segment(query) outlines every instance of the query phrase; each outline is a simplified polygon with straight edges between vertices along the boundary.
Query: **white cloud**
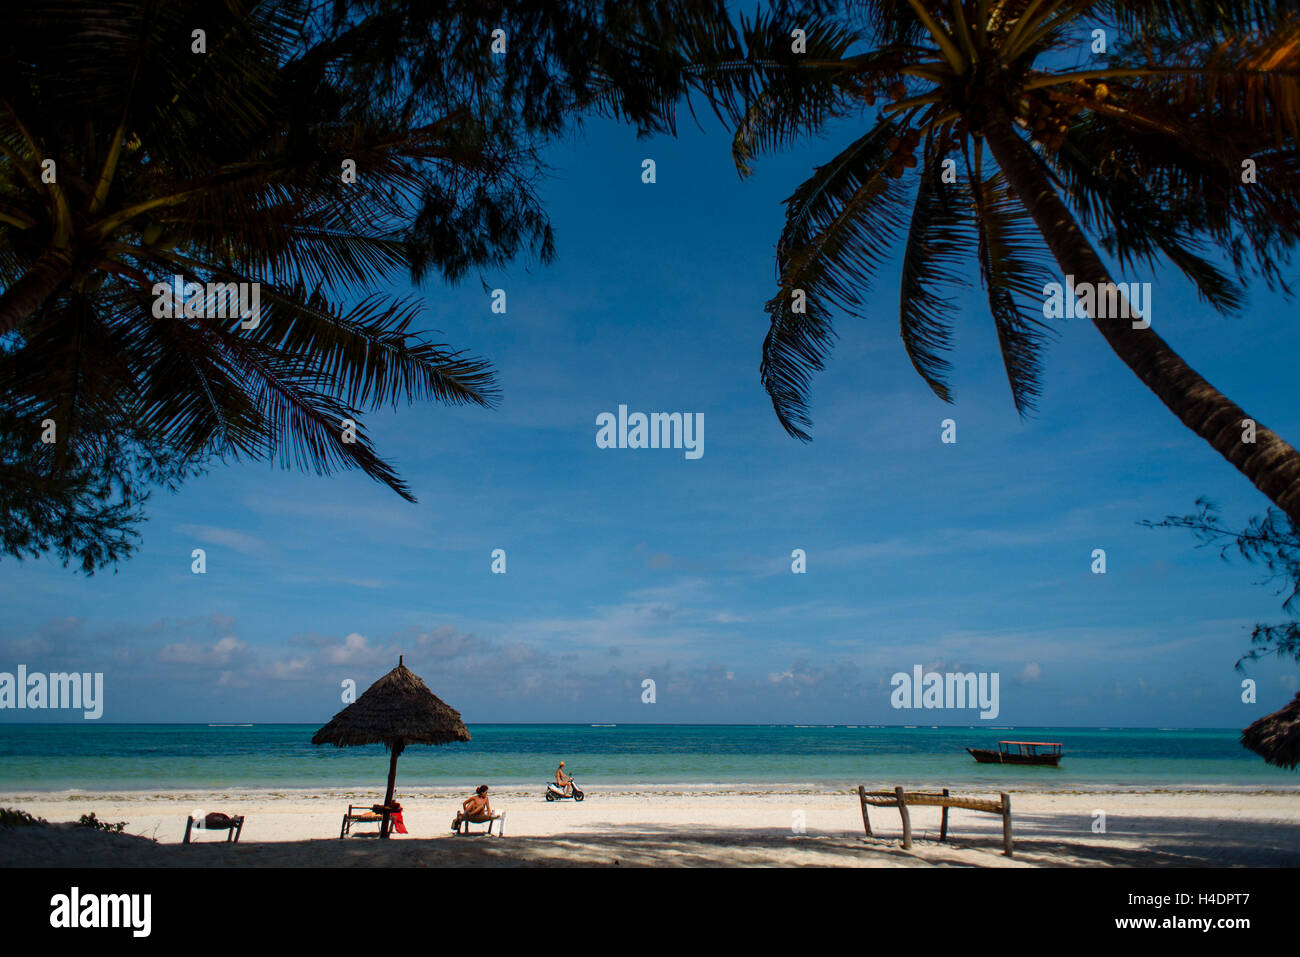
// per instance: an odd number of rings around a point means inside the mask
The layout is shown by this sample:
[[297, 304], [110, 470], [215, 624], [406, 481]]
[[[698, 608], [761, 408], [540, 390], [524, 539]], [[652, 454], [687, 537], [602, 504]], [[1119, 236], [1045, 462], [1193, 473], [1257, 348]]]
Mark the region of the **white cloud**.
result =
[[163, 646], [157, 654], [157, 660], [161, 662], [201, 667], [222, 667], [232, 664], [248, 646], [233, 636], [225, 636], [209, 645], [191, 641], [171, 643]]
[[374, 651], [369, 644], [366, 637], [358, 633], [350, 633], [345, 637], [341, 646], [330, 648], [327, 653], [327, 660], [332, 664], [348, 664], [358, 661], [364, 660], [372, 655]]
[[272, 550], [269, 544], [257, 537], [234, 529], [204, 525], [184, 524], [176, 527], [176, 532], [196, 538], [200, 543], [221, 545], [247, 556], [264, 559], [270, 557]]

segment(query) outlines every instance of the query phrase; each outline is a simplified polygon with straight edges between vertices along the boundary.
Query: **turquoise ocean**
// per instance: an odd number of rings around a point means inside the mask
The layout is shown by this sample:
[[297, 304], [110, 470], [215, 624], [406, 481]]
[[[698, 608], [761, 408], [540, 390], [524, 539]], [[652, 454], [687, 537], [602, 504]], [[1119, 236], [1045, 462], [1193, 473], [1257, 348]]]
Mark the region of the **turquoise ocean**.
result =
[[[471, 725], [472, 741], [440, 747], [410, 746], [399, 761], [399, 785], [409, 788], [478, 784], [535, 785], [549, 778], [560, 759], [583, 786], [658, 784], [732, 785], [803, 784], [835, 786], [916, 784], [1047, 789], [1218, 787], [1258, 789], [1300, 787], [1300, 774], [1274, 769], [1240, 746], [1237, 729], [1155, 729], [701, 725], [637, 725]], [[316, 725], [5, 724], [0, 724], [0, 792], [245, 788], [321, 788], [367, 786], [387, 773], [387, 755], [382, 746], [339, 748], [310, 744]], [[1059, 769], [976, 764], [963, 747], [994, 747], [999, 739], [1062, 742], [1066, 756]]]

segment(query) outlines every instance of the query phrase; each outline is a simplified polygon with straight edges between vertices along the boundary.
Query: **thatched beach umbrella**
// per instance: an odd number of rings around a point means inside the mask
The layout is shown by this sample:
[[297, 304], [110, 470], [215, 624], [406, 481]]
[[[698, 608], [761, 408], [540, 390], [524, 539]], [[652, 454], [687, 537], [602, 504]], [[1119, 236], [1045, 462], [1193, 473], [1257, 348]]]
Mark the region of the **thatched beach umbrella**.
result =
[[1278, 711], [1257, 720], [1243, 731], [1241, 741], [1244, 746], [1265, 758], [1268, 763], [1293, 770], [1300, 761], [1300, 692], [1293, 701]]
[[[384, 808], [391, 806], [394, 794], [397, 759], [408, 743], [439, 745], [457, 741], [470, 741], [471, 737], [458, 712], [433, 694], [421, 678], [405, 668], [399, 655], [399, 665], [374, 683], [359, 697], [336, 715], [312, 737], [312, 744], [332, 744], [339, 747], [383, 743], [392, 752]], [[389, 814], [385, 809], [379, 835], [387, 839]]]

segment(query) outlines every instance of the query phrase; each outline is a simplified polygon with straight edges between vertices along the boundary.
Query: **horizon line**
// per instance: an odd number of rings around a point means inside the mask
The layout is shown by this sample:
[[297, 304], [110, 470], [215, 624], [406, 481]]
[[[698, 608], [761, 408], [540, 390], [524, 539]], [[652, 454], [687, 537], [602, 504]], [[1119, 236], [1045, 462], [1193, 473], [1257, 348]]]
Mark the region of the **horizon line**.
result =
[[[628, 727], [781, 727], [807, 729], [826, 728], [924, 730], [951, 729], [982, 730], [1011, 730], [1027, 728], [1053, 728], [1077, 730], [1150, 730], [1154, 731], [1215, 730], [1242, 730], [1233, 726], [1122, 726], [1030, 724], [983, 727], [976, 725], [909, 725], [875, 724], [759, 722], [598, 722], [576, 721], [556, 722], [534, 721], [499, 722], [465, 722], [467, 726]], [[138, 721], [134, 722], [74, 721], [21, 722], [0, 720], [0, 727], [15, 726], [59, 727], [64, 726], [149, 726], [167, 725], [200, 727], [307, 726], [317, 725], [318, 721], [226, 721], [216, 722], [194, 721]]]

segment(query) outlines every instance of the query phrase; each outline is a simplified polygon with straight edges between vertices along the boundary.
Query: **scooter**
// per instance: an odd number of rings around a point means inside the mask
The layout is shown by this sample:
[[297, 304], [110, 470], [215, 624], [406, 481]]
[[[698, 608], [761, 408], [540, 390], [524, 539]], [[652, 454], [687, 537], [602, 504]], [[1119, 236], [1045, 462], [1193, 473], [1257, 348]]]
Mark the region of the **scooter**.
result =
[[547, 802], [565, 799], [571, 797], [578, 802], [583, 801], [585, 795], [579, 788], [575, 782], [570, 782], [571, 788], [571, 794], [566, 794], [564, 789], [552, 781], [547, 783], [547, 789], [545, 795]]

